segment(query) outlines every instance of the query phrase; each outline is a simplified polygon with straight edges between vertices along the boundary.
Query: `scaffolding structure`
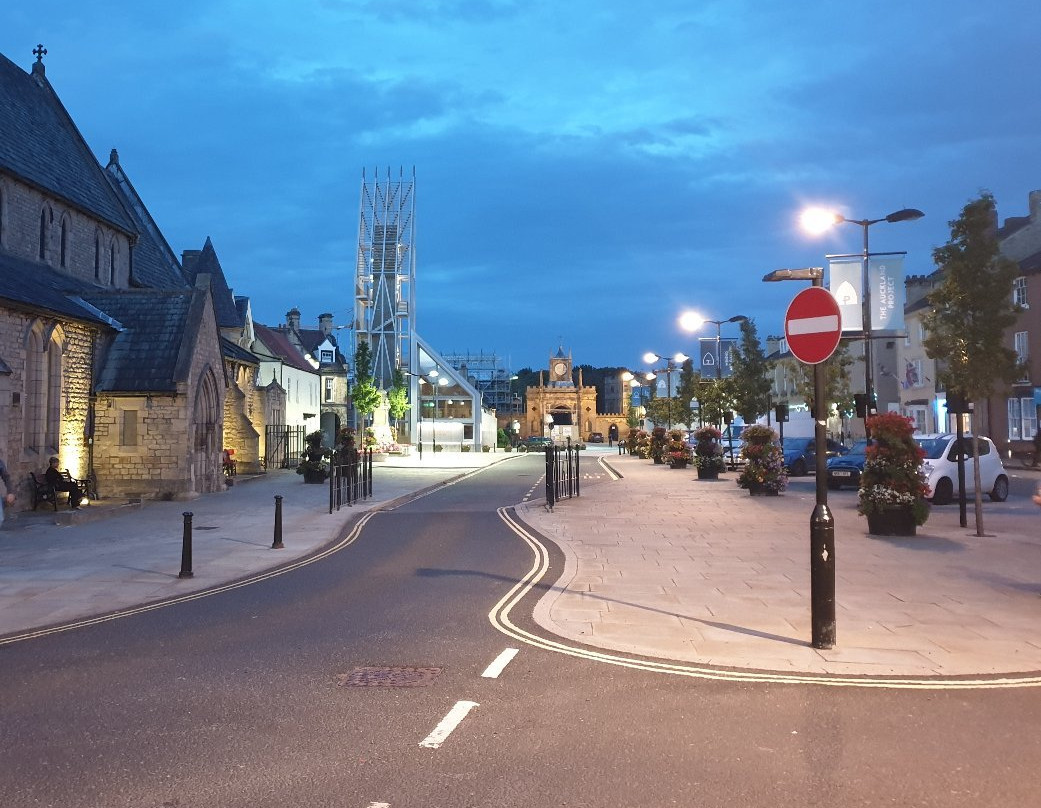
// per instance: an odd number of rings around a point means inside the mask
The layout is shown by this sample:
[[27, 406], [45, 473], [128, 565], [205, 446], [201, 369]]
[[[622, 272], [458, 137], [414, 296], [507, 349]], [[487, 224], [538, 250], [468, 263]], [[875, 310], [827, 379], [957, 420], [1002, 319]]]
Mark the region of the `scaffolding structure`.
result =
[[523, 413], [523, 405], [520, 395], [514, 389], [511, 371], [504, 367], [499, 355], [482, 352], [476, 353], [443, 353], [443, 358], [461, 375], [465, 376], [481, 394], [483, 406], [489, 409], [494, 409], [499, 415]]
[[408, 178], [400, 168], [398, 179], [392, 179], [389, 167], [385, 179], [380, 179], [377, 171], [370, 182], [362, 172], [357, 262], [356, 266], [354, 328], [356, 339], [368, 342], [372, 358], [372, 373], [376, 387], [386, 390], [393, 386], [395, 370], [411, 368], [412, 335], [414, 326], [415, 253], [414, 249], [415, 169]]

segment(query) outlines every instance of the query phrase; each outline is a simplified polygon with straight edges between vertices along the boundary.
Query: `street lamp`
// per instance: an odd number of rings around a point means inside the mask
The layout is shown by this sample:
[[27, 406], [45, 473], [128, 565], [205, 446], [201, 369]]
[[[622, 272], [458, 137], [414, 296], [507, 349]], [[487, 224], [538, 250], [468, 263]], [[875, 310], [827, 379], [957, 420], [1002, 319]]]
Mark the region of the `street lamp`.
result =
[[[736, 315], [725, 320], [715, 320], [704, 318], [695, 312], [689, 311], [680, 315], [679, 321], [680, 327], [689, 332], [699, 331], [704, 324], [716, 324], [715, 351], [715, 373], [717, 384], [722, 377], [721, 356], [721, 324], [747, 321], [749, 317], [742, 315]], [[718, 415], [722, 418], [722, 410], [721, 406]], [[731, 434], [731, 455], [733, 451]]]
[[871, 254], [869, 250], [869, 226], [882, 222], [893, 223], [921, 219], [925, 214], [918, 209], [908, 208], [899, 210], [877, 219], [850, 219], [830, 210], [819, 208], [811, 208], [804, 211], [800, 217], [801, 224], [809, 233], [818, 234], [839, 223], [850, 223], [861, 227], [863, 232], [862, 269], [862, 328], [864, 345], [865, 383], [866, 402], [864, 411], [865, 437], [870, 438], [867, 420], [876, 407], [873, 384], [873, 367], [871, 333], [871, 295], [869, 273], [869, 263]]
[[[814, 648], [825, 649], [833, 647], [836, 640], [834, 521], [827, 502], [827, 462], [824, 400], [826, 395], [823, 363], [815, 363], [813, 367], [814, 395], [816, 504], [810, 519], [811, 566], [811, 643]], [[814, 287], [822, 287], [823, 267], [808, 268], [776, 270], [765, 275], [762, 281], [809, 280]]]
[[643, 355], [643, 361], [649, 364], [653, 364], [664, 360], [666, 363], [665, 367], [653, 369], [645, 375], [645, 379], [650, 381], [656, 378], [656, 373], [665, 372], [667, 377], [667, 390], [668, 406], [667, 411], [668, 429], [671, 430], [672, 424], [671, 420], [672, 396], [671, 375], [673, 371], [677, 370], [681, 364], [690, 358], [680, 351], [670, 358], [666, 358], [654, 352], [648, 352]]

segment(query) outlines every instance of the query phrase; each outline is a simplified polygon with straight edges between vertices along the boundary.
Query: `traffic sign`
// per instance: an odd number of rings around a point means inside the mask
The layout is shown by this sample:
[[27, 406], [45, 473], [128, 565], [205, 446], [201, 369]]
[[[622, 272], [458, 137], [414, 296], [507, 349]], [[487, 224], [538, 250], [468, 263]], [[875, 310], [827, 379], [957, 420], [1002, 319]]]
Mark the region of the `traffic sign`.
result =
[[789, 305], [785, 317], [785, 333], [789, 350], [800, 361], [806, 364], [818, 364], [829, 358], [837, 347], [841, 334], [840, 310], [837, 302], [828, 290], [822, 287], [811, 287], [798, 293]]

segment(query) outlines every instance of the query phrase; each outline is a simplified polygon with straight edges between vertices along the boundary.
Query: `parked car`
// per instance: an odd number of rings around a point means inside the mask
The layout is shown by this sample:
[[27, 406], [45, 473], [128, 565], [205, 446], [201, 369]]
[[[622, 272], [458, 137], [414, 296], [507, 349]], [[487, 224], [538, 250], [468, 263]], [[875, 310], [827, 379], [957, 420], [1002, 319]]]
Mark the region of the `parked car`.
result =
[[552, 440], [544, 436], [529, 436], [521, 441], [518, 447], [520, 451], [544, 451], [546, 447], [552, 445]]
[[[786, 438], [781, 442], [784, 455], [784, 464], [790, 476], [803, 476], [816, 467], [816, 443], [814, 438], [796, 437], [798, 438]], [[829, 458], [841, 455], [846, 452], [846, 448], [839, 442], [828, 438], [826, 444], [826, 453]]]
[[598, 432], [594, 432], [589, 435], [587, 442], [590, 443], [604, 443], [604, 437], [602, 433]]
[[[932, 495], [932, 502], [936, 505], [950, 504], [957, 490], [959, 454], [964, 456], [965, 486], [966, 495], [973, 495], [975, 475], [972, 457], [972, 436], [962, 436], [960, 447], [956, 433], [914, 435], [915, 442], [922, 448], [925, 456], [923, 467]], [[978, 438], [979, 463], [982, 491], [987, 493], [992, 501], [1002, 502], [1006, 500], [1009, 492], [1009, 481], [996, 447], [990, 439], [982, 436]]]
[[827, 462], [827, 482], [828, 488], [835, 490], [848, 486], [859, 488], [861, 475], [863, 471], [866, 458], [866, 449], [869, 441], [861, 440], [854, 443], [852, 447], [844, 454], [829, 458]]

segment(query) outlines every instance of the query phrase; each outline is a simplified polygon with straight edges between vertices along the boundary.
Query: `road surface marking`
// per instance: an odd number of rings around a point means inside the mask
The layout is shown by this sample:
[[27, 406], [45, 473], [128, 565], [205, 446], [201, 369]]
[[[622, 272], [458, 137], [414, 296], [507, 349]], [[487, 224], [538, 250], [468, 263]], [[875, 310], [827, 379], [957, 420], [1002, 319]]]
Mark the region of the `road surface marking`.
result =
[[437, 726], [419, 745], [423, 747], [435, 749], [439, 747], [473, 708], [479, 706], [477, 702], [467, 701], [458, 701]]
[[497, 678], [505, 667], [518, 653], [518, 649], [508, 648], [498, 655], [498, 656], [485, 670], [482, 674], [482, 677], [489, 678]]

